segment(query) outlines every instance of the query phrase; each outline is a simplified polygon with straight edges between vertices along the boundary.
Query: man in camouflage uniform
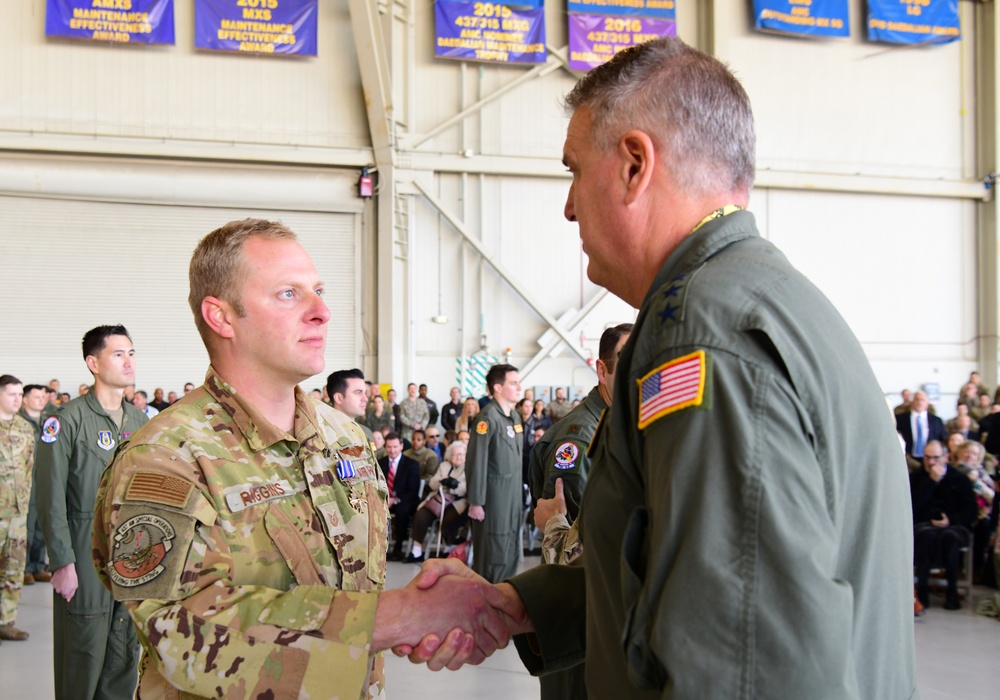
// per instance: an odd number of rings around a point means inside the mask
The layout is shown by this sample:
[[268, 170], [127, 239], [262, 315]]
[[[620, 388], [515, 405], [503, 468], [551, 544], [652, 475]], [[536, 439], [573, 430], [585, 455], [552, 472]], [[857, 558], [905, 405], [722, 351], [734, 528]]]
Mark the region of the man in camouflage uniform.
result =
[[412, 435], [412, 447], [402, 453], [420, 463], [420, 478], [422, 482], [426, 482], [435, 474], [440, 463], [437, 453], [428, 447], [426, 443], [426, 431], [422, 429], [415, 429]]
[[335, 371], [328, 376], [325, 390], [330, 399], [330, 404], [336, 410], [354, 420], [363, 432], [374, 452], [375, 448], [373, 432], [362, 422], [366, 414], [368, 395], [363, 372], [359, 369], [352, 369]]
[[90, 564], [94, 504], [101, 475], [119, 445], [148, 421], [145, 415], [123, 399], [125, 388], [135, 382], [134, 350], [126, 329], [121, 325], [95, 327], [84, 335], [82, 346], [84, 359], [95, 380], [93, 389], [66, 404], [59, 413], [44, 418], [36, 462], [38, 519], [42, 525], [52, 570], [55, 693], [58, 699], [128, 698], [135, 690], [138, 644], [126, 610], [102, 586]]
[[[32, 479], [27, 526], [27, 545], [24, 583], [30, 585], [37, 581], [46, 582], [51, 581], [51, 574], [46, 567], [44, 534], [37, 519], [36, 493], [37, 489], [37, 479]], [[47, 415], [47, 388], [41, 385], [31, 384], [24, 386], [24, 395], [19, 414], [32, 425], [35, 436], [36, 450], [41, 434], [41, 423]]]
[[413, 430], [425, 428], [429, 422], [429, 410], [426, 402], [418, 396], [418, 389], [415, 383], [410, 383], [407, 388], [409, 396], [399, 404], [399, 421], [401, 425], [400, 433], [403, 439], [408, 441], [412, 439]]
[[577, 518], [590, 463], [588, 451], [598, 423], [606, 408], [610, 405], [618, 354], [630, 335], [632, 324], [621, 324], [605, 330], [600, 340], [597, 367], [598, 383], [578, 406], [547, 430], [534, 445], [529, 458], [528, 477], [533, 502], [554, 497], [555, 481], [562, 478], [569, 522]]
[[491, 582], [500, 582], [516, 573], [520, 552], [519, 532], [522, 519], [522, 468], [523, 428], [519, 412], [513, 409], [521, 395], [519, 376], [516, 367], [501, 363], [490, 368], [485, 379], [492, 399], [473, 420], [475, 427], [471, 436], [466, 467], [469, 516], [473, 521], [473, 570]]
[[28, 638], [28, 633], [14, 627], [24, 574], [27, 547], [26, 526], [31, 488], [35, 441], [34, 432], [30, 423], [18, 414], [23, 392], [21, 381], [10, 375], [1, 375], [0, 380], [0, 640], [20, 641]]
[[[189, 301], [211, 361], [204, 385], [188, 394], [126, 444], [104, 476], [97, 501], [93, 540], [95, 566], [116, 598], [127, 603], [143, 647], [139, 688], [141, 697], [177, 697], [177, 689], [194, 697], [369, 698], [381, 696], [384, 687], [382, 650], [392, 645], [444, 640], [457, 664], [463, 657], [479, 658], [506, 642], [506, 626], [489, 605], [492, 589], [481, 582], [453, 576], [441, 595], [415, 587], [385, 592], [386, 489], [365, 436], [350, 417], [304, 395], [297, 383], [322, 371], [329, 311], [322, 299], [323, 288], [313, 264], [290, 230], [273, 222], [249, 219], [224, 225], [201, 241], [191, 261]], [[470, 633], [455, 630], [460, 620]]]

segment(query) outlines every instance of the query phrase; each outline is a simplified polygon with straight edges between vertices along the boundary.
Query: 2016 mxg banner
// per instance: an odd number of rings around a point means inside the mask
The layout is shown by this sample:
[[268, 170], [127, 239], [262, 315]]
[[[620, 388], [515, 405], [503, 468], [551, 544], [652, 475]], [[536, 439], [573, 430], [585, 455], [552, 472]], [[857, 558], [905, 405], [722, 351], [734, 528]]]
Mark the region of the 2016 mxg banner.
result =
[[544, 9], [542, 0], [524, 0], [515, 7], [498, 3], [451, 0], [436, 0], [435, 5], [435, 55], [444, 58], [506, 64], [525, 63], [544, 63], [546, 58]]
[[958, 10], [958, 0], [868, 0], [868, 36], [869, 40], [900, 44], [948, 43], [961, 37]]
[[568, 0], [568, 11], [574, 13], [648, 17], [675, 20], [675, 0]]
[[672, 19], [656, 19], [647, 17], [629, 16], [622, 17], [582, 14], [569, 14], [568, 18], [569, 22], [569, 63], [571, 69], [588, 71], [608, 61], [620, 50], [664, 36], [676, 36], [676, 21]]
[[79, 39], [103, 42], [153, 44], [175, 44], [173, 0], [47, 0], [46, 13], [46, 36]]
[[813, 37], [847, 37], [851, 34], [848, 19], [848, 0], [754, 0], [755, 27], [759, 30], [773, 31], [788, 34]]
[[316, 56], [317, 49], [318, 0], [195, 0], [195, 47], [203, 50], [258, 54]]

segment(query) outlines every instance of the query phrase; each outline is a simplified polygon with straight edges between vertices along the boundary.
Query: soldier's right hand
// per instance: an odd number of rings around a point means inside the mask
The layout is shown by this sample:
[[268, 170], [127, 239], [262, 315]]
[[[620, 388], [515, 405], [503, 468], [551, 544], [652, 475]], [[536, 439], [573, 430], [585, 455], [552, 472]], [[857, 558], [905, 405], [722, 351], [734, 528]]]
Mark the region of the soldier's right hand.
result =
[[74, 596], [79, 586], [78, 578], [74, 562], [59, 568], [52, 575], [51, 583], [56, 593], [60, 594], [69, 603]]

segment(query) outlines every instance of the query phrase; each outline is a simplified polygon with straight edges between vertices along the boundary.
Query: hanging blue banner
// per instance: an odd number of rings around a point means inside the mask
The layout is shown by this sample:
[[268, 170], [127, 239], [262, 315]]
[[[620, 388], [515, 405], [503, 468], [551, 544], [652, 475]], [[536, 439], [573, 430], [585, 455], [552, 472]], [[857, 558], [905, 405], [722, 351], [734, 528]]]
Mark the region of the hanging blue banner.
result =
[[497, 3], [461, 2], [450, 0], [438, 0], [434, 3], [436, 32], [435, 43], [435, 55], [444, 58], [506, 64], [529, 63], [542, 63], [546, 62], [544, 7], [520, 9]]
[[318, 0], [195, 0], [195, 47], [199, 49], [254, 54], [317, 56]]
[[850, 31], [848, 13], [848, 0], [754, 0], [753, 4], [756, 29], [810, 37], [850, 37]]
[[173, 0], [47, 0], [46, 13], [46, 36], [79, 39], [102, 42], [152, 44], [175, 44]]
[[869, 40], [899, 44], [947, 43], [960, 38], [960, 29], [958, 7], [958, 0], [868, 0], [868, 36]]
[[676, 21], [652, 18], [630, 17], [616, 17], [580, 14], [569, 14], [569, 67], [574, 70], [588, 71], [608, 61], [620, 50], [661, 37], [677, 35]]
[[640, 16], [674, 20], [676, 16], [675, 11], [675, 0], [568, 0], [568, 12], [573, 13], [583, 13], [622, 16]]

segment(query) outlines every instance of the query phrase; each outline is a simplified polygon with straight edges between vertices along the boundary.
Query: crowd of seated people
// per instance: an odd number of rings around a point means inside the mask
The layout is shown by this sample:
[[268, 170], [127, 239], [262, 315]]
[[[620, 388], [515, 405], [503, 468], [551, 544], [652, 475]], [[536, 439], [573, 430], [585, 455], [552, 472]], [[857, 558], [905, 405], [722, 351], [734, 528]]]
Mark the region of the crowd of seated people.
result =
[[1000, 575], [999, 537], [1000, 500], [995, 497], [1000, 477], [997, 470], [1000, 455], [1000, 388], [994, 396], [982, 385], [979, 374], [974, 371], [959, 392], [954, 416], [945, 422], [937, 415], [925, 392], [904, 390], [902, 403], [894, 408], [897, 430], [904, 448], [909, 469], [914, 532], [914, 562], [916, 578], [915, 609], [921, 610], [931, 604], [929, 580], [932, 568], [945, 570], [946, 586], [943, 607], [949, 610], [960, 609], [958, 584], [964, 550], [971, 549], [974, 581], [996, 588]]

